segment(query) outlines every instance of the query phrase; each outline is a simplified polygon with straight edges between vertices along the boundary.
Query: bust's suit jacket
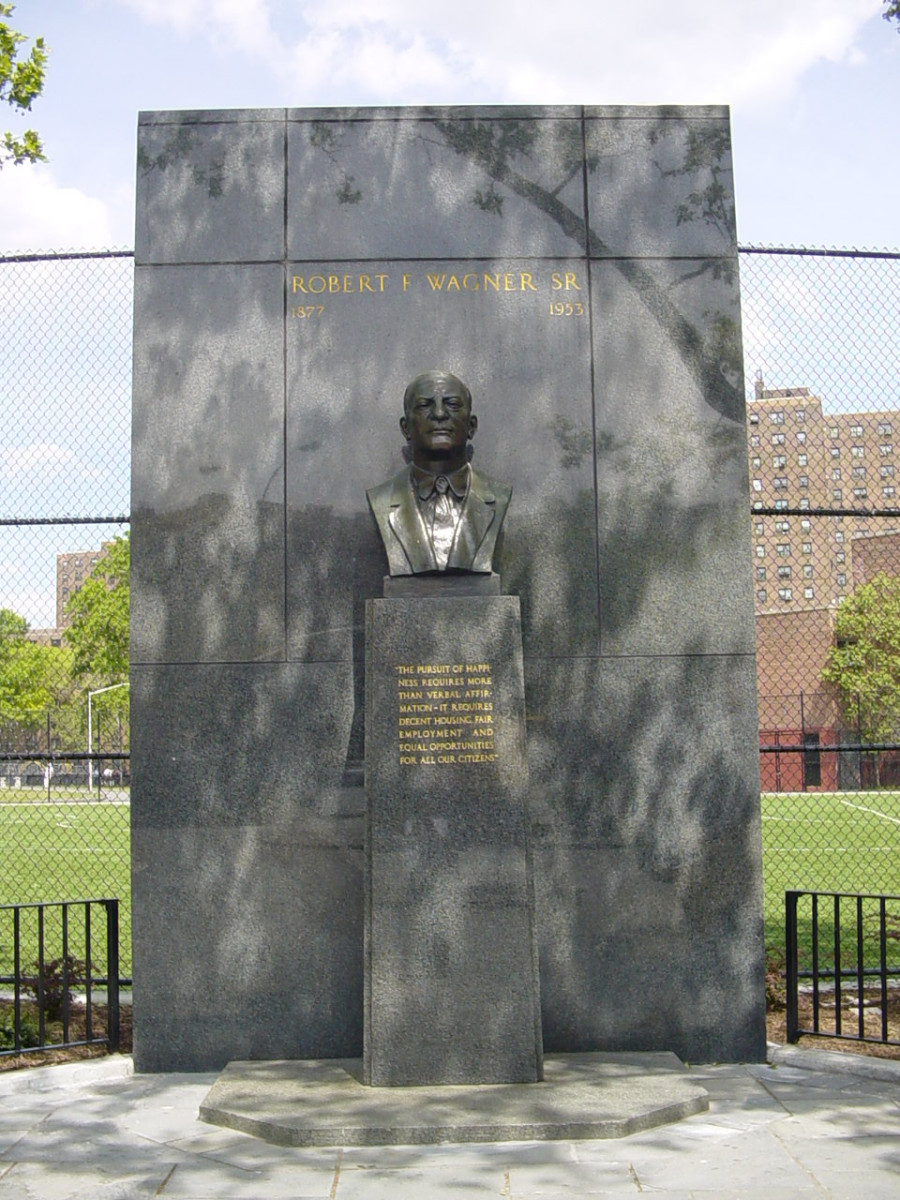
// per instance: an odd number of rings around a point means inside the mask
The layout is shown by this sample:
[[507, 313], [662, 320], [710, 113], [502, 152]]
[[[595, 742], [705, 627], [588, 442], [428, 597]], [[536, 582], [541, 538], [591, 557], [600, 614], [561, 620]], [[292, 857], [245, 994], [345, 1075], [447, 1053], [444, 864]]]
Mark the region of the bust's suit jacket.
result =
[[[385, 547], [391, 576], [408, 575], [438, 570], [430, 537], [417, 502], [411, 468], [407, 467], [391, 479], [369, 490], [367, 496]], [[511, 487], [472, 470], [469, 485], [455, 539], [448, 560], [447, 569], [490, 573], [498, 535], [511, 497]]]

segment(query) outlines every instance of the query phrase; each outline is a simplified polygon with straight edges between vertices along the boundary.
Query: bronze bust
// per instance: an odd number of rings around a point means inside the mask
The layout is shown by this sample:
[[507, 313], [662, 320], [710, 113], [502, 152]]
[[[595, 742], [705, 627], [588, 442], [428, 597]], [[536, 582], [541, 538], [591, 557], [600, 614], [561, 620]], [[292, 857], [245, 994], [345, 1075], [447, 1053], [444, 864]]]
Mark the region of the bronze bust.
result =
[[406, 389], [400, 427], [411, 447], [412, 458], [408, 467], [389, 480], [366, 492], [385, 547], [391, 576], [449, 572], [491, 573], [497, 540], [511, 496], [511, 488], [474, 470], [468, 460], [468, 444], [478, 427], [469, 388], [452, 373], [432, 369], [417, 376]]

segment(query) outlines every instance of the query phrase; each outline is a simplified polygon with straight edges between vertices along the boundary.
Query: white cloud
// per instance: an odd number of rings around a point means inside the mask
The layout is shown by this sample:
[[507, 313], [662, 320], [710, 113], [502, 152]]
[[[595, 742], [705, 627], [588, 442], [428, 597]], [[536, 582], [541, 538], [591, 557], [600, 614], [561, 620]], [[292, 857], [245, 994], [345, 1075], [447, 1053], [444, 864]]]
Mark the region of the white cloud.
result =
[[52, 248], [57, 250], [104, 247], [111, 244], [109, 221], [106, 206], [98, 199], [90, 197], [76, 188], [59, 187], [47, 166], [8, 166], [0, 170], [0, 226], [3, 230], [3, 252], [10, 252]]
[[179, 34], [205, 33], [222, 47], [269, 53], [278, 48], [270, 27], [268, 0], [119, 0], [120, 4], [132, 10], [149, 23], [170, 26]]
[[21, 474], [39, 469], [48, 474], [56, 474], [69, 468], [76, 460], [72, 451], [53, 443], [33, 443], [28, 446], [0, 448], [0, 475], [10, 480]]
[[771, 107], [791, 92], [804, 72], [820, 60], [857, 62], [855, 39], [863, 24], [881, 11], [881, 0], [733, 0], [724, 6], [720, 0], [647, 0], [641, 5], [623, 5], [620, 0], [574, 0], [524, 11], [515, 0], [353, 0], [118, 0], [149, 21], [166, 23], [180, 33], [201, 33], [219, 45], [264, 56], [290, 92], [290, 104], [364, 101], [389, 103], [582, 102], [591, 103], [728, 102], [751, 108]]

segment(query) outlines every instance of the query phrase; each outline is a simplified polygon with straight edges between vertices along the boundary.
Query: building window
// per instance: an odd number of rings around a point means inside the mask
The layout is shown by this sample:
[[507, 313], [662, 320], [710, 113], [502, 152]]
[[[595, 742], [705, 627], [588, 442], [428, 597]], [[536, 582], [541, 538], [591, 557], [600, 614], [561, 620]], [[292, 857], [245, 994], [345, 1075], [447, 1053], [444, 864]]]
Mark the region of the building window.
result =
[[776, 424], [784, 424], [784, 411], [772, 411], [770, 414], [770, 422]]
[[814, 590], [812, 586], [808, 586], [804, 588], [804, 599], [814, 599]]
[[782, 557], [789, 557], [791, 553], [790, 543], [778, 543], [776, 547], [776, 554]]
[[832, 447], [830, 452], [832, 458], [840, 458], [840, 447]]
[[842, 573], [837, 575], [837, 584], [840, 588], [846, 586], [846, 575]]
[[894, 473], [894, 468], [893, 464], [885, 464], [880, 466], [880, 475], [884, 478], [893, 477]]
[[760, 469], [761, 465], [761, 458], [758, 456], [754, 456], [751, 460], [751, 465], [753, 469]]
[[782, 433], [772, 434], [771, 441], [771, 445], [783, 445], [785, 442], [785, 435]]
[[758, 603], [765, 603], [767, 599], [767, 593], [766, 589], [758, 589], [756, 595]]
[[836, 480], [841, 480], [841, 468], [837, 468], [832, 468], [832, 478]]
[[842, 489], [834, 489], [832, 494], [834, 500], [838, 502], [842, 501]]
[[798, 477], [798, 486], [801, 488], [809, 488], [809, 482], [808, 475], [803, 474]]
[[830, 429], [830, 438], [839, 438], [839, 428], [836, 426], [832, 426]]
[[751, 447], [759, 447], [760, 443], [760, 438], [758, 434], [756, 435], [751, 435], [750, 439], [750, 443]]
[[841, 563], [845, 562], [845, 552], [841, 551], [837, 552], [835, 557], [837, 562]]
[[762, 535], [764, 531], [764, 522], [760, 521], [755, 522], [754, 530], [757, 535]]
[[811, 564], [807, 564], [803, 566], [803, 576], [806, 578], [813, 578], [813, 568]]
[[755, 549], [756, 555], [759, 559], [765, 557], [765, 547], [758, 544]]
[[776, 476], [773, 480], [773, 487], [777, 490], [786, 490], [788, 487], [788, 479], [784, 476]]
[[783, 601], [788, 602], [792, 600], [792, 589], [788, 587], [784, 588], [779, 588], [778, 593], [779, 599]]
[[882, 487], [882, 495], [885, 497], [895, 497], [895, 487], [892, 485]]
[[801, 529], [804, 531], [810, 531], [811, 527], [811, 523], [809, 518], [804, 518], [800, 520]]
[[887, 443], [879, 445], [880, 454], [883, 456], [890, 456], [893, 452], [893, 447], [892, 443]]
[[[774, 508], [777, 510], [787, 509], [788, 505], [788, 500], [783, 498], [774, 500]], [[808, 502], [801, 501], [799, 507], [808, 507]]]
[[759, 424], [759, 417], [758, 413], [752, 412], [749, 415], [749, 424]]
[[866, 478], [866, 467], [854, 466], [852, 469], [852, 478]]
[[856, 424], [850, 426], [850, 437], [863, 437], [863, 429], [861, 425]]
[[795, 417], [796, 421], [801, 423], [806, 421], [806, 411], [803, 409], [796, 409], [795, 412]]
[[786, 455], [773, 455], [772, 465], [774, 469], [778, 469], [786, 466]]
[[779, 566], [777, 570], [778, 577], [782, 579], [791, 578], [791, 566]]
[[755, 492], [762, 492], [762, 481], [758, 478], [754, 478], [752, 481], [752, 487]]
[[851, 456], [853, 457], [860, 458], [864, 457], [865, 453], [864, 447], [859, 445], [851, 446]]
[[780, 520], [775, 522], [775, 528], [776, 532], [783, 533], [789, 532], [790, 524], [788, 520]]
[[798, 465], [802, 467], [807, 466], [808, 462], [808, 457], [805, 453], [798, 455]]
[[756, 567], [756, 577], [758, 581], [765, 581], [766, 577], [766, 567]]
[[863, 499], [867, 498], [867, 489], [864, 487], [854, 487], [853, 492], [854, 498], [859, 499]]
[[799, 443], [806, 443], [806, 435], [805, 431], [796, 433], [796, 438]]
[[805, 554], [812, 554], [812, 544], [810, 541], [802, 542], [802, 552]]
[[892, 431], [892, 426], [890, 422], [880, 422], [878, 425], [878, 432], [879, 436], [891, 435]]

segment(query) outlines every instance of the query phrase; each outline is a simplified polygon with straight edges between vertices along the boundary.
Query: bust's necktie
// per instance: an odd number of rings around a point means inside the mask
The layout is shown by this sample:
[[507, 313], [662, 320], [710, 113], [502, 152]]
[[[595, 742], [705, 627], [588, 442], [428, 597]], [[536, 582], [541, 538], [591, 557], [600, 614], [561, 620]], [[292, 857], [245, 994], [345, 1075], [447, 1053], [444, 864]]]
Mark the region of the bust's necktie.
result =
[[432, 539], [436, 561], [440, 570], [446, 569], [458, 522], [458, 509], [451, 498], [449, 481], [445, 475], [438, 475], [435, 481], [435, 495], [433, 505]]

